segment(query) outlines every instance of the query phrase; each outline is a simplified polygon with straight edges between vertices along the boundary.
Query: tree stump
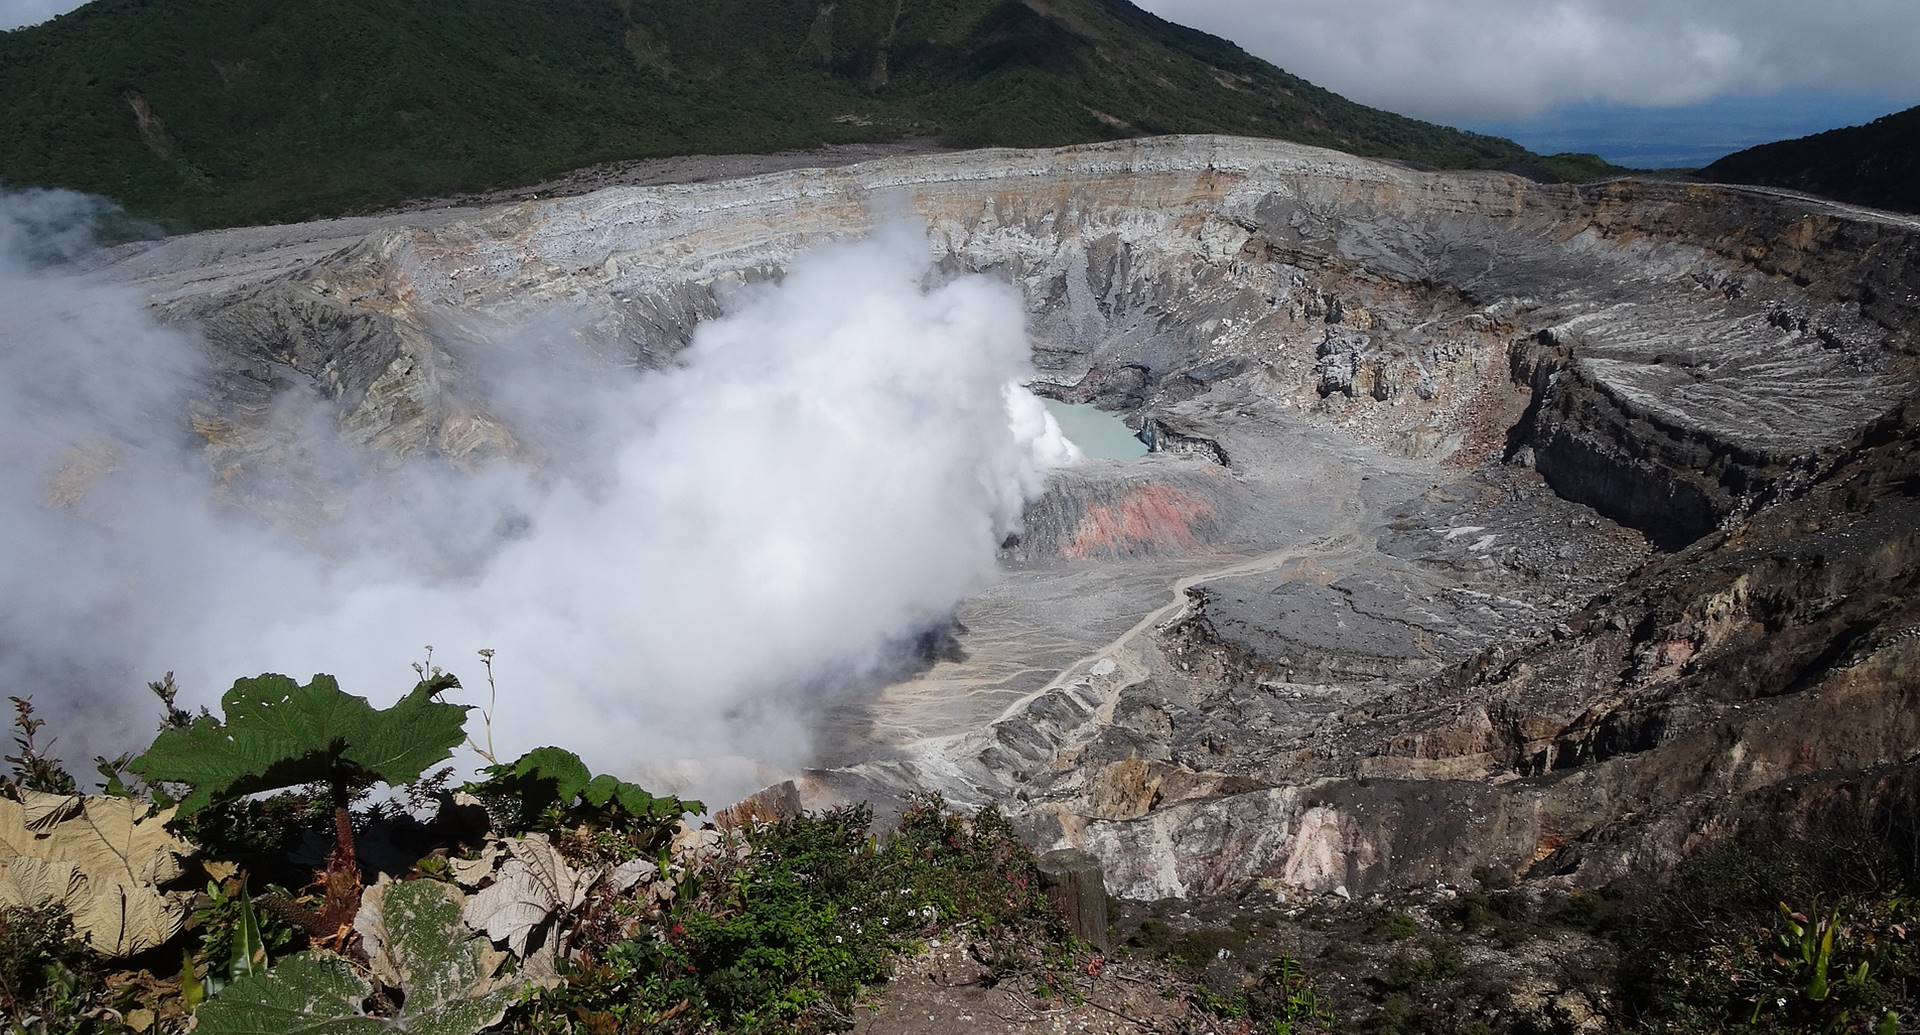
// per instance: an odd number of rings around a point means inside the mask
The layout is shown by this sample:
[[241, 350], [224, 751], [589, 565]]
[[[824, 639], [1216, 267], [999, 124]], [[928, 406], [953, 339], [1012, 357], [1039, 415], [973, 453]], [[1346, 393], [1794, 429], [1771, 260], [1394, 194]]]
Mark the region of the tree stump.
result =
[[1107, 899], [1101, 865], [1095, 857], [1083, 850], [1069, 848], [1048, 852], [1036, 860], [1043, 890], [1050, 902], [1063, 918], [1069, 931], [1077, 938], [1093, 945], [1104, 952], [1110, 949]]

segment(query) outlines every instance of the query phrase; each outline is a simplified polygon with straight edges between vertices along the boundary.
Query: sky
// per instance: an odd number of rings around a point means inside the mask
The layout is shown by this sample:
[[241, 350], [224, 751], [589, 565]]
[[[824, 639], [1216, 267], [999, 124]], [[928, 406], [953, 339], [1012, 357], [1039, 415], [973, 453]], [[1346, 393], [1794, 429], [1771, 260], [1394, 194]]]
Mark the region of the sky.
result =
[[1841, 126], [1862, 124], [1904, 106], [1881, 97], [1838, 95], [1807, 91], [1763, 96], [1731, 96], [1675, 107], [1640, 107], [1589, 103], [1566, 105], [1529, 118], [1506, 120], [1469, 120], [1468, 128], [1513, 139], [1544, 155], [1571, 151], [1601, 154], [1611, 162], [1631, 168], [1697, 168], [1733, 152], [1764, 143], [1803, 136]]
[[[1861, 122], [1920, 103], [1920, 0], [1136, 0], [1142, 6], [1168, 19], [1225, 37], [1285, 69], [1360, 102], [1420, 118], [1508, 136], [1534, 149], [1593, 151], [1620, 163], [1645, 167], [1695, 165], [1754, 144]], [[0, 0], [0, 29], [33, 23], [78, 6], [78, 0]]]
[[1432, 121], [1501, 133], [1537, 150], [1593, 150], [1630, 165], [1694, 165], [1753, 144], [1861, 122], [1920, 103], [1920, 3], [1911, 0], [1274, 0], [1136, 0], [1162, 17], [1231, 39], [1255, 55], [1354, 100]]
[[38, 23], [79, 6], [83, 0], [0, 0], [0, 31]]

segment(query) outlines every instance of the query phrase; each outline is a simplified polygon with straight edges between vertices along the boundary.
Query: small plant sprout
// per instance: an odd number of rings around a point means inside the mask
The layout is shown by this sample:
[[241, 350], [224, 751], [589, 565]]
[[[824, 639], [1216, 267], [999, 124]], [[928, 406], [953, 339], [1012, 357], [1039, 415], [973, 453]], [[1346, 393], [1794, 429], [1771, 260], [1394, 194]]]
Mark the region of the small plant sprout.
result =
[[36, 738], [46, 721], [36, 717], [30, 697], [15, 696], [10, 698], [15, 710], [14, 726], [16, 731], [14, 741], [17, 753], [4, 758], [12, 768], [12, 782], [27, 790], [60, 794], [73, 793], [76, 789], [76, 781], [50, 752], [53, 740], [38, 744]]
[[489, 687], [489, 703], [481, 712], [483, 735], [485, 742], [484, 749], [475, 743], [470, 736], [468, 743], [475, 751], [491, 765], [498, 765], [498, 760], [495, 754], [492, 733], [492, 719], [497, 706], [497, 687], [493, 665], [493, 660], [497, 651], [491, 648], [484, 648], [477, 651], [484, 667]]
[[[486, 671], [489, 690], [488, 704], [483, 708], [475, 709], [480, 712], [483, 732], [480, 741], [468, 734], [464, 745], [476, 753], [491, 767], [499, 765], [492, 736], [492, 720], [497, 707], [497, 684], [493, 667], [493, 659], [497, 652], [491, 648], [484, 648], [477, 652]], [[437, 678], [444, 673], [431, 662], [434, 647], [427, 645], [425, 661], [413, 663], [412, 667], [422, 680]]]

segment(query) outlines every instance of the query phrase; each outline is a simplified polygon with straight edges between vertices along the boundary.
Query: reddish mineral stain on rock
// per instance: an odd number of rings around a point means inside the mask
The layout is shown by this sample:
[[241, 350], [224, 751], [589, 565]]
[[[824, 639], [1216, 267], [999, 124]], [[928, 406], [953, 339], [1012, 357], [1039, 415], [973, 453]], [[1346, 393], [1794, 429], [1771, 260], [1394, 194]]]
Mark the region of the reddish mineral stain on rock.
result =
[[1210, 502], [1165, 485], [1149, 484], [1132, 489], [1115, 505], [1091, 505], [1076, 527], [1073, 537], [1062, 549], [1062, 556], [1076, 560], [1127, 554], [1140, 547], [1152, 546], [1158, 551], [1179, 551], [1195, 549], [1200, 543], [1194, 524], [1211, 518], [1215, 512]]

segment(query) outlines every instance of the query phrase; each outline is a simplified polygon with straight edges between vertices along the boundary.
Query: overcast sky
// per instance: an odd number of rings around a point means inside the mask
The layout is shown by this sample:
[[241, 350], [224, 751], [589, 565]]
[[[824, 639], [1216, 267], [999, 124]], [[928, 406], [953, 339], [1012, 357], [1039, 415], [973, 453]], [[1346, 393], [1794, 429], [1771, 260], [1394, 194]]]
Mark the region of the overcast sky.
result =
[[0, 30], [9, 29], [42, 21], [79, 6], [82, 0], [0, 0]]
[[1435, 121], [1470, 123], [1525, 118], [1564, 105], [1596, 102], [1627, 106], [1685, 106], [1725, 97], [1816, 91], [1920, 103], [1920, 0], [1136, 0], [1162, 16], [1227, 38], [1302, 77], [1359, 101]]

